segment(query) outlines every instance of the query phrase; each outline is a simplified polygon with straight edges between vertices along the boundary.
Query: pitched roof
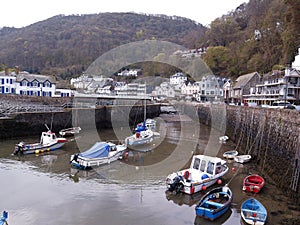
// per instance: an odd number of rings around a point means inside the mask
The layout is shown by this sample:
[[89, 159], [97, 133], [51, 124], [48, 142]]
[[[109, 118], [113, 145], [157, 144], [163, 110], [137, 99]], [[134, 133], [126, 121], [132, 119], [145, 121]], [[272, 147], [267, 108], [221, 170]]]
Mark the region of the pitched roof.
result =
[[30, 82], [34, 81], [35, 80], [39, 81], [39, 82], [43, 83], [48, 80], [51, 83], [56, 83], [56, 80], [54, 76], [48, 75], [32, 74], [27, 73], [29, 72], [21, 72], [17, 75], [16, 80], [16, 82], [21, 82], [22, 80], [26, 80]]
[[246, 85], [251, 79], [253, 76], [257, 74], [257, 72], [253, 72], [253, 73], [246, 74], [238, 77], [235, 82], [235, 84], [233, 88], [234, 89], [240, 89]]

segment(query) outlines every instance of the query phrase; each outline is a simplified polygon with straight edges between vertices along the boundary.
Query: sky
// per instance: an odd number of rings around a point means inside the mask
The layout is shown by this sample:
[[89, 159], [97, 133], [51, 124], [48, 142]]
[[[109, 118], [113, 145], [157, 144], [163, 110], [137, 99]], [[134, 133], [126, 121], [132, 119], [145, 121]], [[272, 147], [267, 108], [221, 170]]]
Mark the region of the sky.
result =
[[209, 25], [213, 20], [233, 10], [244, 2], [249, 2], [249, 0], [38, 0], [7, 0], [1, 1], [0, 22], [0, 27], [13, 27], [20, 28], [49, 18], [61, 14], [67, 15], [78, 14], [90, 14], [106, 12], [130, 12], [152, 14], [162, 14], [170, 16], [174, 15], [188, 18], [197, 22], [205, 26]]

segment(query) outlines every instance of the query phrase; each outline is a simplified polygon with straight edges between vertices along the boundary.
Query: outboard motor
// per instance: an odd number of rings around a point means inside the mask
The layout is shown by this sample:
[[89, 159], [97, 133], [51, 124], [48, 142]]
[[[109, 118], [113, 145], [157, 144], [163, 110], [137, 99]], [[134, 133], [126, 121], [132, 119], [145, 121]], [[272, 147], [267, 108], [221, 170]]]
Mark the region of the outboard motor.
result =
[[183, 185], [182, 180], [183, 182], [183, 177], [181, 176], [177, 176], [173, 179], [173, 183], [169, 185], [169, 186], [168, 190], [172, 192], [176, 192], [176, 194], [182, 191], [183, 189]]
[[13, 153], [15, 155], [19, 154], [17, 153], [23, 154], [24, 146], [25, 148], [25, 143], [21, 141], [21, 142], [16, 145], [15, 148], [15, 149]]

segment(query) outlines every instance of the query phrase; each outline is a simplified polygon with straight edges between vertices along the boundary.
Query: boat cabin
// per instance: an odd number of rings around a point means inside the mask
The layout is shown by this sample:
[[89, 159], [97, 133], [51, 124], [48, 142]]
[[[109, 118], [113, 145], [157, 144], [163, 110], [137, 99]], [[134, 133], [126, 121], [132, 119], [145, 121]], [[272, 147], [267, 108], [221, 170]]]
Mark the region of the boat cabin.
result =
[[57, 137], [56, 134], [50, 131], [46, 131], [48, 132], [42, 132], [41, 138], [40, 140], [40, 144], [43, 145], [47, 145], [56, 141]]
[[[199, 155], [193, 157], [190, 169], [192, 171], [194, 171], [198, 173], [193, 173], [193, 175], [200, 174], [201, 174], [202, 177], [204, 172], [205, 173], [208, 175], [207, 177], [216, 175], [226, 170], [226, 161], [223, 160], [219, 158], [201, 155]], [[193, 178], [194, 179], [195, 179], [194, 175]]]

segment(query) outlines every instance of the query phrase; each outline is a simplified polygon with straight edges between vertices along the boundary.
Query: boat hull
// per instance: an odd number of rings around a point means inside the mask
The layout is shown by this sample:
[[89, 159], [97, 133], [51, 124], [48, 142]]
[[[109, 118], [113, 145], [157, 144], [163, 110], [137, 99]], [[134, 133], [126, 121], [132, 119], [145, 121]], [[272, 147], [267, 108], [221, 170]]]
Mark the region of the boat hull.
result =
[[248, 224], [259, 225], [264, 225], [266, 221], [267, 216], [267, 212], [264, 206], [257, 200], [253, 198], [250, 198], [243, 202], [241, 208], [241, 216], [244, 221]]
[[249, 155], [238, 155], [240, 156], [235, 156], [234, 159], [235, 162], [242, 163], [246, 163], [250, 161], [251, 160], [251, 156]]
[[40, 145], [35, 145], [34, 147], [30, 147], [29, 145], [23, 150], [22, 154], [37, 154], [53, 151], [58, 149], [62, 147], [66, 142], [57, 142], [57, 143], [50, 145], [44, 145], [46, 146]]
[[229, 159], [234, 159], [234, 157], [238, 155], [238, 152], [235, 150], [231, 150], [233, 151], [228, 151], [223, 154], [223, 157]]
[[213, 157], [202, 155], [197, 155], [192, 157], [193, 158], [189, 169], [182, 170], [168, 175], [166, 179], [167, 189], [172, 192], [182, 192], [188, 194], [193, 194], [201, 191], [214, 184], [226, 174], [229, 170], [225, 160], [223, 160], [217, 157]]
[[263, 187], [265, 183], [264, 179], [260, 176], [256, 174], [252, 174], [254, 175], [250, 175], [244, 178], [243, 183], [243, 191], [255, 193], [259, 193]]
[[197, 216], [202, 217], [209, 220], [214, 220], [218, 218], [224, 214], [230, 207], [232, 200], [232, 192], [229, 188], [225, 186], [226, 187], [219, 187], [212, 190], [205, 194], [201, 199], [199, 203], [195, 208]]
[[97, 167], [105, 164], [109, 164], [121, 158], [126, 149], [126, 146], [124, 145], [119, 145], [115, 151], [111, 151], [107, 157], [91, 158], [90, 158], [79, 156], [76, 158], [75, 159], [75, 155], [72, 155], [70, 159], [70, 161], [71, 165], [79, 169], [81, 169], [85, 170], [90, 169], [93, 167]]

